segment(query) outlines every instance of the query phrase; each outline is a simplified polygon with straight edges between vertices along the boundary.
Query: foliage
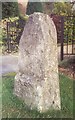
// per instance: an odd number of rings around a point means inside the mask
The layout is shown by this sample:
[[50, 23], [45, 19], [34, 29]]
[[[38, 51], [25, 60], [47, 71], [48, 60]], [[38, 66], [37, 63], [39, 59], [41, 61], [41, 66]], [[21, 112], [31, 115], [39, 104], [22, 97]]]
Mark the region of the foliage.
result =
[[67, 16], [68, 15], [72, 15], [73, 11], [72, 10], [73, 4], [72, 4], [69, 2], [48, 2], [46, 3], [42, 3], [43, 10], [45, 13], [51, 15], [49, 14], [54, 14]]
[[2, 109], [3, 107], [2, 112], [3, 118], [52, 118], [50, 117], [55, 118], [69, 118], [73, 117], [73, 81], [66, 77], [67, 76], [61, 75], [60, 76], [60, 87], [61, 103], [62, 107], [61, 111], [50, 110], [45, 113], [39, 113], [39, 112], [35, 110], [31, 110], [27, 107], [23, 101], [19, 99], [13, 94], [14, 86], [14, 79], [15, 73], [10, 73], [5, 75], [4, 75], [2, 79], [2, 87], [3, 91], [2, 96]]
[[23, 16], [25, 15], [21, 15], [20, 14], [19, 19], [26, 21], [28, 21], [29, 17], [28, 15]]
[[35, 12], [43, 12], [42, 6], [41, 2], [28, 2], [27, 13], [29, 15]]
[[[53, 20], [56, 26], [57, 31], [58, 35], [58, 42], [60, 42], [61, 38], [60, 39], [61, 35], [61, 30], [62, 30], [61, 26], [61, 22], [59, 21], [61, 21], [61, 17], [60, 16], [63, 16], [64, 18], [64, 25], [63, 23], [64, 27], [64, 42], [68, 44], [71, 43], [72, 45], [72, 40], [75, 41], [75, 25], [74, 27], [75, 21], [75, 17], [65, 17], [68, 16], [73, 16], [74, 14], [74, 12], [72, 10], [73, 5], [69, 2], [55, 2], [54, 5], [53, 11], [52, 9], [53, 14], [57, 15], [53, 17]], [[58, 14], [59, 16], [57, 16]]]
[[63, 30], [64, 38], [64, 43], [70, 44], [68, 43], [72, 44], [72, 41], [74, 44], [75, 40], [75, 17], [71, 16], [73, 17], [69, 16], [63, 16], [63, 20], [62, 22], [62, 17], [57, 15], [53, 15], [52, 18], [55, 24], [58, 36], [58, 43], [62, 42], [60, 41], [61, 39], [61, 35], [62, 27], [61, 26], [63, 22], [63, 24], [64, 32]]
[[16, 2], [2, 2], [2, 18], [7, 18], [12, 17], [19, 16], [18, 3]]
[[55, 2], [54, 5], [53, 13], [60, 15], [65, 15], [63, 16], [72, 15], [72, 4], [69, 2]]
[[54, 2], [42, 2], [43, 12], [44, 13], [48, 14], [49, 15], [53, 13], [54, 7]]
[[[61, 38], [61, 34], [62, 28], [61, 29], [61, 24], [60, 20], [61, 22], [60, 14], [62, 16], [71, 16], [75, 14], [74, 13], [72, 9], [73, 5], [72, 3], [68, 2], [49, 2], [45, 3], [42, 3], [42, 6], [43, 12], [49, 15], [55, 14], [57, 16], [53, 16], [53, 20], [56, 26], [57, 31], [58, 35], [58, 43], [60, 43]], [[75, 27], [74, 26], [75, 22], [75, 18], [71, 18], [69, 17], [69, 19], [66, 18], [68, 17], [64, 17], [65, 22], [64, 23], [64, 42], [70, 43], [69, 42], [72, 44], [72, 39], [74, 39], [75, 41], [75, 36], [74, 38], [75, 34]], [[72, 37], [73, 32], [74, 34]]]
[[[28, 2], [27, 13], [29, 15], [35, 12], [44, 12], [48, 14], [54, 13], [52, 14], [54, 14], [66, 16], [74, 14], [74, 12], [72, 10], [73, 4], [72, 4], [69, 2], [55, 2], [51, 3], [51, 2], [46, 3], [36, 2]], [[1, 17], [5, 18], [10, 17], [12, 21], [12, 17], [15, 16], [19, 16], [18, 3], [16, 2], [3, 2], [2, 5], [2, 9], [3, 7], [2, 11], [2, 15], [4, 15]], [[73, 26], [73, 22], [75, 25], [75, 18], [67, 20], [67, 19], [66, 17], [64, 24], [64, 29], [65, 27], [64, 32], [64, 42], [67, 42], [67, 40], [71, 43], [72, 43], [72, 39], [75, 40], [75, 27]], [[61, 26], [59, 22], [61, 21], [59, 20], [60, 21], [56, 21], [60, 18], [56, 19], [55, 18], [55, 22], [57, 30], [58, 28], [57, 33], [59, 33], [59, 37], [61, 36], [61, 31], [60, 33]], [[58, 38], [58, 41], [59, 43], [61, 38]], [[21, 15], [20, 18], [24, 19], [23, 15], [22, 17]], [[72, 35], [73, 33], [73, 37]], [[5, 34], [4, 35], [5, 37]]]
[[64, 41], [69, 44], [70, 42], [72, 45], [72, 42], [75, 43], [75, 17], [65, 17], [64, 20]]
[[[10, 48], [10, 52], [15, 52], [19, 49], [17, 49], [18, 47], [19, 41], [23, 31], [24, 26], [29, 17], [26, 15], [26, 16], [12, 17], [6, 18], [1, 21], [2, 25], [2, 32], [1, 37], [2, 35], [2, 41], [1, 39], [2, 43], [3, 47], [4, 46], [2, 51], [3, 53], [7, 52], [8, 48], [8, 43], [10, 46], [9, 50]], [[8, 26], [8, 33], [7, 30], [7, 23], [9, 23]]]

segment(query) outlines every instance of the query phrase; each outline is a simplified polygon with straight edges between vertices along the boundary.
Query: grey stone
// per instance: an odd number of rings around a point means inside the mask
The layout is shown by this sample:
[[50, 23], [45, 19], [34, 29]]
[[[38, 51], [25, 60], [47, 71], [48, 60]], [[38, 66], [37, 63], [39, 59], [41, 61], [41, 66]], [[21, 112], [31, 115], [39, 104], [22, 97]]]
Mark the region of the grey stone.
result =
[[19, 47], [19, 63], [18, 61], [19, 70], [16, 76], [15, 77], [14, 93], [24, 101], [31, 109], [35, 108], [39, 110], [40, 112], [44, 112], [50, 109], [60, 110], [61, 109], [60, 100], [60, 95], [59, 82], [58, 67], [58, 63], [57, 44], [57, 35], [55, 26], [52, 20], [48, 15], [41, 13], [35, 13], [31, 15], [30, 15], [29, 19], [25, 26], [20, 42]]

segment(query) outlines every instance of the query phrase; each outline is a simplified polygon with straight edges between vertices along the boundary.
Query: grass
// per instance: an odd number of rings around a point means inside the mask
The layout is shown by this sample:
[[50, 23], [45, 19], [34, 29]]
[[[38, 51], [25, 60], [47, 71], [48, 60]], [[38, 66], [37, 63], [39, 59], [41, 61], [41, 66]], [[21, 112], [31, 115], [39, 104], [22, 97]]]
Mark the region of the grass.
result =
[[3, 118], [52, 118], [50, 117], [55, 118], [69, 118], [73, 117], [73, 80], [70, 79], [65, 76], [60, 74], [60, 86], [61, 102], [62, 107], [61, 111], [56, 111], [52, 110], [52, 111], [50, 110], [45, 113], [40, 113], [36, 110], [31, 110], [27, 107], [23, 101], [19, 99], [15, 96], [13, 95], [14, 83], [14, 79], [15, 73], [10, 73], [8, 74], [3, 76], [2, 85], [3, 92], [2, 95], [2, 114]]
[[2, 117], [2, 77], [0, 80], [0, 120]]

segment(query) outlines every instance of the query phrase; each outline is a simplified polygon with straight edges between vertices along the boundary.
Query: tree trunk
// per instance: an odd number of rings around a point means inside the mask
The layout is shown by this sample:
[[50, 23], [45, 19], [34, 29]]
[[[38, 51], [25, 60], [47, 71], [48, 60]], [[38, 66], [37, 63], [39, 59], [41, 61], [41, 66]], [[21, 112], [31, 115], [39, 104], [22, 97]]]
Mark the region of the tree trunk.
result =
[[20, 15], [25, 15], [26, 14], [26, 10], [28, 2], [28, 0], [18, 0], [18, 4]]

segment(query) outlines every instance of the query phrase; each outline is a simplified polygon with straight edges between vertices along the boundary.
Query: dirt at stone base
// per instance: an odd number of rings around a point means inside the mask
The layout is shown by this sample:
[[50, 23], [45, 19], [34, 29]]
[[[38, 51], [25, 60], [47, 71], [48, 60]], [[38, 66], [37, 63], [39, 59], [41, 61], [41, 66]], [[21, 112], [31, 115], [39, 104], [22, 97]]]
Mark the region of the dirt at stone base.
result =
[[65, 75], [74, 80], [75, 80], [75, 64], [72, 64], [74, 65], [70, 65], [72, 66], [67, 68], [61, 67], [59, 67], [59, 72]]
[[75, 56], [68, 56], [70, 57], [65, 57], [65, 59], [59, 63], [58, 69], [59, 67], [59, 72], [65, 75], [74, 80], [75, 80]]

